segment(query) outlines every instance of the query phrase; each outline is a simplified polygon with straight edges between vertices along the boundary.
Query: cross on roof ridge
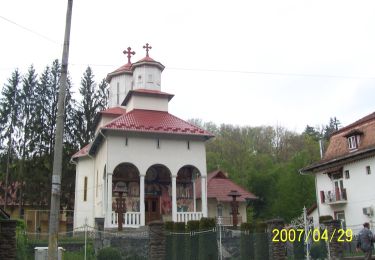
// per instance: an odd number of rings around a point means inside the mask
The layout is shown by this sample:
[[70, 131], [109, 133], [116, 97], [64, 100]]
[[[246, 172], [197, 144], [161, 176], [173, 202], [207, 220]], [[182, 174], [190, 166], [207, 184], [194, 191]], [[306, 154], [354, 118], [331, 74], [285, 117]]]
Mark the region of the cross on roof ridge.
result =
[[145, 49], [146, 49], [146, 57], [149, 57], [149, 50], [152, 49], [152, 46], [147, 43], [145, 43], [147, 44], [142, 47]]
[[127, 50], [124, 50], [123, 53], [127, 55], [128, 60], [128, 64], [131, 64], [131, 55], [135, 55], [135, 51], [131, 51], [131, 47], [128, 47]]

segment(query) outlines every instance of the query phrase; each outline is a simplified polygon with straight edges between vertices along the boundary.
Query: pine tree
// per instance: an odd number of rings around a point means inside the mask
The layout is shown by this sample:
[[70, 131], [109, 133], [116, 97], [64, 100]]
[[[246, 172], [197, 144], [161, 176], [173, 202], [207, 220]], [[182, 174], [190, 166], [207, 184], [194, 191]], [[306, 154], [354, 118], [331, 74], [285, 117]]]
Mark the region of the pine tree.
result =
[[81, 87], [79, 88], [79, 92], [82, 96], [82, 101], [78, 108], [76, 120], [77, 125], [79, 133], [78, 138], [79, 138], [80, 148], [87, 144], [93, 139], [94, 135], [94, 119], [98, 111], [100, 106], [99, 101], [98, 94], [96, 90], [96, 84], [94, 80], [94, 75], [91, 68], [88, 66], [81, 80]]
[[17, 136], [19, 136], [17, 132], [19, 124], [18, 118], [17, 118], [19, 110], [19, 90], [20, 86], [21, 76], [17, 68], [13, 73], [7, 84], [5, 84], [2, 90], [0, 102], [0, 117], [1, 133], [0, 137], [2, 146], [5, 147], [6, 158], [5, 183], [5, 188], [4, 199], [5, 201], [4, 208], [6, 208], [7, 202], [7, 191], [9, 179], [10, 174], [12, 169], [11, 164], [13, 160], [13, 157], [17, 157], [17, 153], [16, 155], [18, 145], [15, 141]]
[[99, 85], [98, 94], [97, 96], [98, 100], [98, 105], [99, 111], [105, 110], [107, 108], [108, 104], [108, 85], [105, 79], [103, 79]]

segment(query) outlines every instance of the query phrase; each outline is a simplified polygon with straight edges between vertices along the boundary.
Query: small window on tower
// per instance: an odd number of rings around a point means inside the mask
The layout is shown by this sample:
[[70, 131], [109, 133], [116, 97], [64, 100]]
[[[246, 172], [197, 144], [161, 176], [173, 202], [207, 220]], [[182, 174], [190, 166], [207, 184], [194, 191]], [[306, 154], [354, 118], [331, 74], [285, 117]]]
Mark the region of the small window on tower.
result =
[[160, 139], [158, 137], [157, 142], [157, 149], [160, 149]]
[[125, 140], [125, 146], [128, 146], [128, 137], [126, 137]]
[[350, 178], [350, 175], [349, 170], [345, 170], [345, 178], [348, 179]]
[[370, 175], [371, 174], [371, 170], [370, 166], [366, 166], [366, 171], [367, 175]]
[[153, 83], [153, 76], [154, 75], [150, 74], [149, 73], [147, 82], [149, 83]]

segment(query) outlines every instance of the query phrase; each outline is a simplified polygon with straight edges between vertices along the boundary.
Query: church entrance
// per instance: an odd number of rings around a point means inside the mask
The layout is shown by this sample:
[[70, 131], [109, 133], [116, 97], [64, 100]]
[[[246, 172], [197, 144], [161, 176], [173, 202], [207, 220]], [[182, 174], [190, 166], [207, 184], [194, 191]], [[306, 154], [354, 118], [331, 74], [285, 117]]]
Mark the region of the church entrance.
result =
[[160, 203], [159, 196], [146, 196], [145, 201], [145, 221], [146, 225], [150, 222], [155, 220], [159, 220], [161, 219], [160, 208]]

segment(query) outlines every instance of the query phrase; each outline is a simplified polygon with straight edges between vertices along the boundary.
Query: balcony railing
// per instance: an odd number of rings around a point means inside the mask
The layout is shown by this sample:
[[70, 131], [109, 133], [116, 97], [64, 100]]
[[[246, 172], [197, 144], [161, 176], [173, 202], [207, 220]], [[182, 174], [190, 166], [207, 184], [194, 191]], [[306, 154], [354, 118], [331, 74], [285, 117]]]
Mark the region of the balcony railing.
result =
[[341, 189], [337, 188], [334, 190], [324, 191], [320, 191], [321, 203], [332, 204], [346, 203], [347, 201], [347, 194], [346, 189]]
[[[125, 212], [127, 213], [123, 213], [123, 227], [131, 227], [135, 228], [140, 226], [141, 223], [140, 218], [141, 220], [141, 216], [140, 212]], [[112, 212], [111, 217], [111, 227], [117, 227], [118, 225], [118, 213], [114, 212]]]
[[199, 220], [203, 217], [203, 213], [201, 212], [177, 212], [177, 222], [184, 222], [186, 223], [191, 220]]

